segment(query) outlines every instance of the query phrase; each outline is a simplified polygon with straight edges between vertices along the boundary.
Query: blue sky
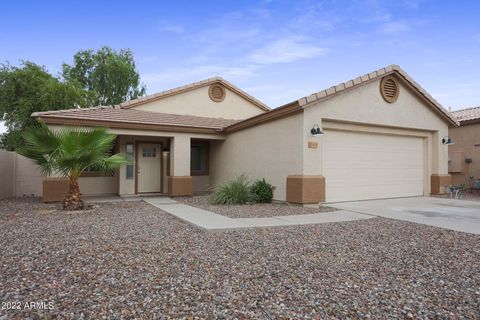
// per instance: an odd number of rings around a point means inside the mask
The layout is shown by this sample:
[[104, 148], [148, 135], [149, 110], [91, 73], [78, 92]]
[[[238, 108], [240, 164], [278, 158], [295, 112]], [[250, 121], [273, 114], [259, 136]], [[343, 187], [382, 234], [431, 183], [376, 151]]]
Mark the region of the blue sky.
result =
[[142, 81], [147, 85], [147, 93], [152, 93], [214, 76], [222, 76], [273, 108], [314, 92], [393, 63], [398, 64], [446, 107], [457, 108], [480, 105], [480, 18], [480, 3], [476, 1], [424, 1], [420, 0], [376, 1], [301, 1], [145, 1], [10, 1], [0, 3], [0, 60], [16, 64], [23, 58], [45, 66], [51, 72], [57, 75], [63, 62], [71, 62], [73, 54], [81, 49], [96, 48], [107, 45], [116, 49], [129, 48], [133, 50]]

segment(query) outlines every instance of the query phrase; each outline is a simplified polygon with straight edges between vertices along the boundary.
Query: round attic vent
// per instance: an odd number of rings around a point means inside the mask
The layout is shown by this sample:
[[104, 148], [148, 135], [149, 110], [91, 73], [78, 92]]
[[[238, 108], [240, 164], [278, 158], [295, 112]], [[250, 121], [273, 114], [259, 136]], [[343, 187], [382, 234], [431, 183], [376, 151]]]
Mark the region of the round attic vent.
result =
[[381, 80], [380, 87], [380, 91], [383, 98], [386, 102], [391, 103], [395, 102], [397, 99], [399, 95], [399, 91], [400, 89], [399, 84], [395, 78], [391, 76], [386, 76]]
[[223, 101], [226, 95], [226, 93], [225, 89], [222, 85], [218, 84], [212, 84], [209, 88], [209, 95], [212, 101], [219, 102]]

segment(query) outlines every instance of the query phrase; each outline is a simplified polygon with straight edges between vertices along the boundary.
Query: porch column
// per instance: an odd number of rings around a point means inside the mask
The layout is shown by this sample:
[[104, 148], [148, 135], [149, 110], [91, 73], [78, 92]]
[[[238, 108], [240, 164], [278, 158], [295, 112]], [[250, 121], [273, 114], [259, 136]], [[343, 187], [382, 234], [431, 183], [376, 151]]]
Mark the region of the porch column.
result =
[[168, 178], [168, 192], [170, 196], [178, 196], [193, 195], [192, 177], [190, 175], [190, 146], [191, 138], [186, 135], [175, 135], [170, 142], [170, 175]]

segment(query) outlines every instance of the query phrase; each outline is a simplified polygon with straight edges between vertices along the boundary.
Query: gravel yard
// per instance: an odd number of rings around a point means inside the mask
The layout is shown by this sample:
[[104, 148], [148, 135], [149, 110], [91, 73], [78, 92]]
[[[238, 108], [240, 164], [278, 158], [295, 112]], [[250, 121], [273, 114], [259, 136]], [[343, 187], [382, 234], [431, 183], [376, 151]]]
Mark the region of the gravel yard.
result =
[[[64, 213], [32, 200], [2, 200], [0, 204], [0, 243], [2, 250], [0, 266], [0, 303], [19, 302], [22, 310], [0, 310], [0, 319], [21, 318], [97, 318], [174, 318], [194, 316], [201, 318], [255, 318], [259, 319], [300, 318], [414, 318], [419, 319], [480, 318], [480, 237], [407, 222], [379, 218], [342, 223], [210, 233], [194, 228], [143, 202], [103, 203], [91, 211], [80, 213]], [[25, 310], [24, 302], [53, 302], [54, 310]]]
[[176, 197], [175, 200], [191, 206], [214, 212], [232, 218], [243, 218], [266, 217], [277, 216], [296, 215], [337, 211], [337, 209], [325, 206], [320, 206], [320, 208], [308, 208], [298, 205], [294, 205], [283, 203], [275, 203], [235, 205], [212, 205], [209, 201], [209, 195], [201, 195], [203, 196], [183, 197]]

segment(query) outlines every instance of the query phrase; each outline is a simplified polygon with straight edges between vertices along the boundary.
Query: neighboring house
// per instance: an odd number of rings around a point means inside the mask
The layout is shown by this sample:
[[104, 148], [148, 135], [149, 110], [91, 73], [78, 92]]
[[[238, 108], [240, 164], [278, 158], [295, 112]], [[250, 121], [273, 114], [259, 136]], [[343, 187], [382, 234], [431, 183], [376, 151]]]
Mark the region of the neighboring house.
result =
[[[448, 148], [441, 141], [450, 128], [459, 125], [450, 114], [398, 66], [392, 65], [271, 110], [262, 103], [221, 78], [214, 78], [130, 101], [116, 106], [33, 113], [34, 118], [43, 119], [52, 129], [67, 125], [102, 126], [118, 136], [116, 150], [131, 156], [134, 165], [123, 167], [114, 177], [103, 177], [94, 172], [87, 173], [79, 183], [84, 194], [112, 194], [126, 195], [162, 193], [174, 196], [205, 192], [217, 184], [243, 173], [252, 178], [264, 178], [275, 186], [274, 199], [298, 203], [313, 203], [414, 196], [420, 196], [443, 192], [443, 186], [451, 183], [448, 173]], [[324, 131], [319, 135], [312, 135], [312, 128]], [[55, 186], [45, 182], [45, 188], [55, 190]]]
[[454, 144], [449, 145], [449, 171], [452, 177], [452, 183], [456, 185], [464, 184], [468, 187], [471, 187], [474, 180], [480, 179], [480, 107], [475, 107], [459, 110], [452, 112], [453, 116], [459, 121], [460, 127], [450, 128], [449, 135]]

